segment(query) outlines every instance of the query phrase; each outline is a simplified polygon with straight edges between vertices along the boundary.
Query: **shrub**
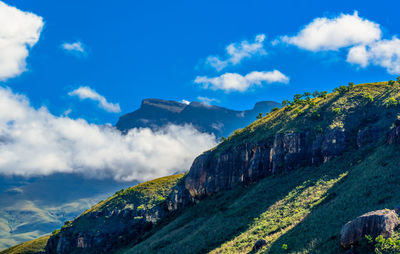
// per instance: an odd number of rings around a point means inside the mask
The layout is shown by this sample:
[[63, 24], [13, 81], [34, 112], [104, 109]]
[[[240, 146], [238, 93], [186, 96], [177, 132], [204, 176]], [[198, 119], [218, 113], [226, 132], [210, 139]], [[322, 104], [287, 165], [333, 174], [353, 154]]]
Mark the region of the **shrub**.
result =
[[256, 119], [261, 119], [263, 117], [263, 113], [259, 113], [256, 117]]
[[328, 92], [327, 91], [323, 91], [321, 92], [320, 92], [318, 97], [325, 98], [327, 97]]
[[384, 254], [391, 254], [400, 253], [400, 240], [392, 238], [388, 238], [386, 239], [381, 235], [379, 235], [375, 240], [376, 244], [375, 245], [375, 253]]
[[283, 250], [287, 251], [288, 249], [288, 245], [287, 244], [283, 244], [282, 247]]
[[348, 86], [349, 88], [350, 89], [354, 87], [354, 83], [353, 82], [349, 82]]
[[271, 109], [271, 112], [275, 112], [275, 111], [279, 110], [279, 107], [275, 107]]
[[388, 85], [393, 86], [395, 83], [395, 81], [391, 80], [389, 80], [388, 83]]
[[400, 85], [400, 77], [399, 75], [396, 79], [396, 80]]
[[342, 112], [341, 108], [337, 107], [338, 108], [334, 108], [332, 111], [337, 115], [340, 115]]
[[368, 93], [363, 95], [364, 100], [368, 103], [375, 101], [374, 100], [373, 96], [370, 94]]
[[385, 104], [386, 104], [386, 107], [396, 106], [398, 105], [398, 101], [394, 98], [392, 97], [388, 99], [387, 100]]
[[341, 86], [340, 86], [336, 88], [332, 91], [337, 92], [340, 94], [343, 94], [347, 92], [349, 89], [349, 87], [343, 85]]
[[298, 108], [297, 108], [293, 111], [298, 115], [299, 115], [303, 114], [303, 110], [302, 110]]
[[320, 113], [319, 113], [316, 111], [312, 112], [311, 115], [312, 119], [317, 120], [319, 120], [321, 116]]
[[323, 128], [322, 127], [318, 125], [318, 126], [315, 127], [315, 132], [318, 133], [322, 133], [323, 132]]

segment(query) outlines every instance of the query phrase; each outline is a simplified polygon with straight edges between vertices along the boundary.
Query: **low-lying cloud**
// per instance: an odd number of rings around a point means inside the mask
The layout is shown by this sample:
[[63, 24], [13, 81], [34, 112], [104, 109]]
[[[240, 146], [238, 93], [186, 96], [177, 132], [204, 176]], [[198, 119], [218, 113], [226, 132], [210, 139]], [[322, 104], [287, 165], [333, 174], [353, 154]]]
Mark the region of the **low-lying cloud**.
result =
[[143, 181], [189, 169], [194, 158], [204, 151], [216, 145], [215, 136], [199, 132], [191, 126], [181, 126], [171, 125], [158, 131], [153, 131], [149, 129], [133, 129], [126, 135], [122, 135], [116, 130], [110, 126], [101, 126], [89, 123], [82, 119], [73, 119], [63, 116], [59, 117], [52, 114], [44, 107], [37, 109], [33, 108], [25, 96], [13, 93], [10, 89], [0, 87], [0, 174], [33, 176], [38, 175], [47, 175], [58, 172], [73, 173], [80, 173], [89, 177], [102, 178], [110, 177], [120, 181], [136, 180]]

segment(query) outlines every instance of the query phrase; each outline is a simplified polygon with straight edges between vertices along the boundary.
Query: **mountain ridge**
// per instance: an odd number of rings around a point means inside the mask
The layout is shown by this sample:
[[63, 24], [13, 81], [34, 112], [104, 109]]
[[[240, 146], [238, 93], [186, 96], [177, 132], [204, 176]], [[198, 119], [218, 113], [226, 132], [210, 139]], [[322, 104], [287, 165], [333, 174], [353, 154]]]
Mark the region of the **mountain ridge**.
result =
[[[400, 177], [398, 173], [400, 136], [400, 83], [379, 82], [366, 84], [341, 86], [329, 94], [317, 92], [294, 96], [293, 101], [286, 101], [284, 107], [270, 113], [246, 127], [237, 131], [210, 150], [197, 157], [188, 173], [170, 183], [157, 204], [147, 209], [141, 210], [148, 203], [136, 204], [144, 215], [137, 227], [132, 227], [130, 231], [149, 226], [139, 237], [129, 237], [124, 231], [112, 233], [97, 220], [120, 221], [126, 219], [122, 207], [128, 200], [118, 199], [124, 190], [114, 196], [120, 202], [109, 207], [107, 211], [93, 213], [89, 210], [82, 215], [96, 218], [96, 222], [78, 226], [78, 219], [67, 223], [65, 227], [51, 235], [45, 251], [49, 253], [94, 253], [98, 252], [117, 253], [319, 253], [344, 253], [349, 250], [342, 248], [339, 240], [341, 228], [346, 222], [372, 210], [393, 209], [400, 200]], [[361, 253], [399, 253], [396, 244], [388, 247], [392, 252], [382, 252], [379, 243], [373, 241], [365, 248], [355, 243], [352, 250]], [[100, 233], [91, 232], [96, 227]]]

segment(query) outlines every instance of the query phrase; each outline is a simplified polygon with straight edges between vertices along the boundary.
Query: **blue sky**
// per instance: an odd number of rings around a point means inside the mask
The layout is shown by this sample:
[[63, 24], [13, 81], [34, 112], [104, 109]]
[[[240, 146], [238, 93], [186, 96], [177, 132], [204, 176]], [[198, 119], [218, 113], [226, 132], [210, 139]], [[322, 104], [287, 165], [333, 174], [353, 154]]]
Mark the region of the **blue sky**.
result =
[[[88, 1], [13, 0], [4, 2], [23, 11], [29, 11], [43, 18], [44, 24], [39, 41], [28, 51], [27, 70], [17, 77], [7, 79], [2, 83], [16, 92], [25, 94], [35, 107], [45, 106], [56, 116], [68, 111], [71, 118], [83, 118], [92, 123], [115, 123], [120, 115], [137, 109], [143, 98], [156, 98], [195, 101], [201, 96], [216, 100], [212, 104], [237, 109], [251, 108], [256, 101], [267, 100], [282, 101], [297, 93], [318, 90], [331, 90], [335, 87], [350, 82], [361, 83], [394, 79], [399, 73], [377, 63], [376, 57], [368, 60], [370, 64], [364, 68], [359, 64], [346, 62], [350, 48], [360, 45], [360, 41], [331, 50], [309, 49], [302, 44], [281, 40], [282, 36], [293, 37], [316, 18], [336, 19], [342, 14], [351, 15], [356, 11], [362, 20], [378, 25], [382, 35], [378, 38], [361, 38], [361, 44], [366, 41], [372, 52], [371, 41], [390, 40], [395, 36], [400, 36], [400, 21], [398, 11], [400, 3], [394, 1], [345, 1], [259, 1]], [[288, 82], [262, 82], [241, 91], [231, 90], [214, 90], [215, 86], [195, 83], [196, 77], [215, 78], [231, 72], [242, 76], [254, 72], [268, 72], [277, 70], [288, 78]], [[209, 56], [214, 56], [223, 61], [229, 58], [224, 48], [233, 43], [237, 46], [246, 39], [249, 44], [256, 43], [255, 37], [264, 34], [261, 49], [235, 64], [231, 64], [219, 71], [206, 62]], [[91, 100], [81, 100], [72, 92], [80, 87], [89, 87], [105, 98], [113, 110], [105, 110]], [[65, 50], [62, 43], [70, 43], [70, 49], [76, 47], [80, 41], [82, 50]], [[120, 105], [121, 112], [111, 105]], [[270, 42], [281, 41], [275, 45]]]

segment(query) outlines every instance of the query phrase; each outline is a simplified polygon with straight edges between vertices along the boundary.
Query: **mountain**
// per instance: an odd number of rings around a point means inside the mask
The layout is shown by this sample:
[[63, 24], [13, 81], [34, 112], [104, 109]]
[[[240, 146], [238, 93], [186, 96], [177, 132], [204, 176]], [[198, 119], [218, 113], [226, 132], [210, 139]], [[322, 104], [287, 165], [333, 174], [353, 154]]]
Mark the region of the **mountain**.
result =
[[121, 116], [116, 125], [116, 128], [125, 132], [133, 128], [148, 127], [154, 129], [158, 129], [168, 124], [176, 124], [178, 125], [191, 124], [197, 129], [202, 132], [213, 133], [218, 137], [227, 136], [231, 134], [236, 129], [244, 127], [254, 121], [259, 113], [265, 113], [276, 107], [280, 107], [281, 104], [271, 101], [265, 101], [256, 103], [253, 109], [241, 111], [232, 110], [221, 107], [198, 102], [193, 102], [186, 104], [174, 101], [170, 101], [158, 99], [144, 99], [139, 109], [131, 113]]
[[[64, 221], [71, 220], [101, 200], [106, 198], [122, 188], [126, 188], [138, 183], [137, 181], [125, 182], [119, 182], [108, 179], [103, 180], [89, 179], [77, 174], [55, 174], [47, 176], [26, 178], [27, 177], [14, 177], [0, 176], [0, 250], [7, 248], [21, 242], [28, 241], [49, 233], [63, 225]], [[201, 131], [211, 132], [219, 136], [225, 133], [229, 133], [237, 127], [243, 127], [253, 120], [259, 112], [266, 112], [280, 104], [273, 102], [258, 102], [253, 110], [243, 111], [230, 110], [220, 107], [207, 105], [197, 102], [193, 102], [188, 105], [182, 103], [157, 99], [144, 99], [141, 108], [136, 111], [121, 117], [116, 126], [121, 130], [126, 131], [134, 127], [146, 127], [157, 129], [170, 123], [183, 124], [192, 124]]]
[[[282, 108], [274, 111], [246, 127], [235, 132], [213, 149], [205, 152], [195, 159], [188, 173], [156, 179], [116, 193], [108, 199], [99, 203], [46, 238], [41, 238], [7, 250], [2, 253], [24, 253], [30, 247], [35, 246], [35, 252], [58, 253], [388, 253], [400, 253], [400, 231], [395, 227], [399, 225], [400, 177], [399, 171], [400, 159], [400, 83], [380, 82], [368, 84], [341, 86], [329, 94], [319, 93], [297, 95]], [[371, 236], [367, 232], [379, 232]], [[349, 239], [349, 245], [342, 242]]]
[[65, 221], [74, 218], [103, 199], [113, 194], [117, 190], [131, 186], [137, 183], [136, 181], [128, 182], [122, 182], [106, 179], [102, 180], [94, 179], [87, 179], [80, 175], [76, 174], [62, 174], [60, 173], [47, 176], [26, 178], [15, 176], [11, 177], [5, 176], [0, 176], [0, 249], [4, 249], [13, 245], [36, 238], [49, 233], [62, 226]]

